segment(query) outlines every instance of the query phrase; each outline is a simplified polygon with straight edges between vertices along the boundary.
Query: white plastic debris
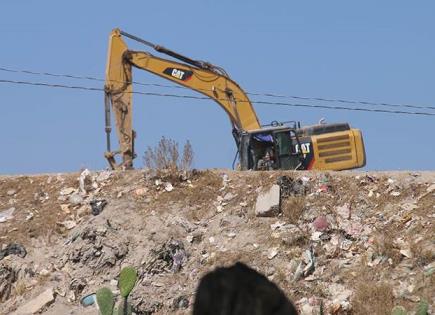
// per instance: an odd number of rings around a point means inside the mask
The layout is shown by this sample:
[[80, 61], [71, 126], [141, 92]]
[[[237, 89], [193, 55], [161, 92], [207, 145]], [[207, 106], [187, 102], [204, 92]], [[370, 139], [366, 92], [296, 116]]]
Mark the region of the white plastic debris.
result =
[[0, 212], [0, 223], [6, 222], [7, 221], [13, 218], [13, 214], [16, 208], [12, 207], [8, 209]]
[[169, 192], [173, 190], [173, 185], [171, 183], [167, 182], [164, 184], [164, 186], [166, 191]]
[[87, 183], [86, 181], [90, 179], [87, 178], [90, 176], [90, 171], [87, 169], [85, 169], [80, 175], [79, 179], [79, 183], [80, 191], [85, 194], [87, 193], [87, 191], [86, 187]]

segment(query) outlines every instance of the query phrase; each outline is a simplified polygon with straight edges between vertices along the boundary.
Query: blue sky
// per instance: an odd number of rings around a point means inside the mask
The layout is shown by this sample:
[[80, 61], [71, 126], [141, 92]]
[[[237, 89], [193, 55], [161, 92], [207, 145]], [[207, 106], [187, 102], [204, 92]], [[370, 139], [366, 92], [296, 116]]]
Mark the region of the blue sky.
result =
[[[0, 53], [0, 67], [104, 77], [108, 36], [112, 28], [117, 27], [150, 41], [165, 46], [195, 59], [206, 60], [223, 67], [246, 91], [395, 103], [435, 106], [435, 18], [435, 2], [431, 1], [310, 1], [210, 1], [94, 1], [12, 0], [0, 2], [0, 27], [2, 38]], [[1, 105], [0, 124], [1, 174], [76, 171], [83, 167], [102, 169], [107, 166], [103, 154], [105, 147], [103, 93], [0, 84]], [[316, 123], [323, 116], [329, 122], [347, 122], [363, 131], [367, 154], [367, 170], [435, 170], [435, 117], [383, 114], [256, 105], [257, 113], [264, 124], [276, 120], [300, 120], [304, 125]], [[195, 151], [195, 166], [199, 168], [230, 168], [235, 152], [229, 121], [224, 111], [211, 101], [190, 100], [156, 97], [134, 96], [134, 127], [138, 134], [136, 167], [142, 167], [143, 151], [165, 135], [183, 144], [189, 138]], [[102, 87], [100, 83], [0, 72], [0, 79], [21, 80]], [[134, 72], [135, 80], [147, 83], [167, 83], [161, 79], [138, 70]], [[158, 92], [191, 92], [134, 86], [136, 90]], [[131, 49], [147, 50], [142, 46], [129, 41]], [[331, 106], [340, 104], [311, 102]]]

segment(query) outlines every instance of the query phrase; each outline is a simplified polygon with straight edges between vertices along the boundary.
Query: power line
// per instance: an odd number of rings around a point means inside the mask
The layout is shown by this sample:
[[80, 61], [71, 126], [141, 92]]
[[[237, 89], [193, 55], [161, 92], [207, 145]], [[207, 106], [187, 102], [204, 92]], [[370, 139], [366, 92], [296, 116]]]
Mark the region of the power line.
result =
[[[262, 93], [246, 92], [247, 95], [267, 97], [313, 101], [332, 102], [350, 104], [356, 104], [373, 106], [392, 107], [401, 107], [419, 109], [426, 109], [435, 110], [435, 106], [429, 106], [406, 104], [396, 104], [381, 102], [371, 102], [367, 101], [351, 100], [336, 98], [309, 97], [290, 95], [285, 95], [270, 93]], [[101, 82], [105, 82], [104, 79], [88, 76], [82, 76], [67, 74], [61, 74], [45, 72], [38, 72], [27, 70], [20, 70], [2, 67], [0, 67], [0, 71], [16, 73], [22, 73], [26, 74], [68, 78], [86, 80]], [[137, 85], [179, 89], [188, 89], [183, 86], [170, 85], [154, 83], [146, 83], [133, 81], [131, 82]], [[124, 81], [114, 81], [120, 83], [128, 83]], [[205, 91], [204, 89], [199, 89]]]
[[[316, 108], [338, 110], [360, 111], [365, 112], [387, 113], [394, 114], [418, 115], [429, 116], [435, 116], [435, 113], [421, 112], [395, 111], [390, 110], [374, 109], [361, 108], [338, 106], [317, 105], [311, 104], [303, 104], [280, 102], [271, 102], [254, 100], [250, 102], [254, 104], [277, 106], [301, 107], [308, 108]], [[37, 82], [24, 81], [20, 81], [0, 79], [0, 83], [17, 84], [35, 86], [40, 86], [54, 88], [61, 88], [90, 91], [104, 91], [103, 88], [88, 87], [59, 84], [53, 84]], [[130, 93], [148, 96], [168, 97], [189, 99], [208, 100], [212, 99], [208, 97], [164, 93], [134, 91]]]

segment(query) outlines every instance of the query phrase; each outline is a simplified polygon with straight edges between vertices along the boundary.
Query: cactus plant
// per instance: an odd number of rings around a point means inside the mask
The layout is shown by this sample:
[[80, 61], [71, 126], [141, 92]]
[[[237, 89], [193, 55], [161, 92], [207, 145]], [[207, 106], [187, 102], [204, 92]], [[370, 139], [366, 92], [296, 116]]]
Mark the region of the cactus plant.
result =
[[121, 296], [126, 299], [134, 287], [137, 280], [137, 273], [135, 269], [131, 267], [126, 267], [121, 270], [118, 283], [119, 290], [120, 288]]
[[101, 315], [113, 315], [114, 299], [113, 294], [111, 290], [105, 287], [99, 289], [96, 293], [96, 297], [97, 301], [100, 311]]
[[[427, 315], [428, 313], [429, 306], [427, 301], [423, 300], [421, 300], [417, 307], [417, 309], [415, 313], [417, 315]], [[401, 306], [395, 306], [392, 311], [392, 315], [406, 315], [408, 314], [405, 308]]]
[[392, 315], [407, 315], [407, 312], [404, 307], [400, 306], [395, 306], [392, 311]]
[[122, 299], [119, 304], [117, 308], [114, 308], [115, 304], [114, 298], [113, 294], [111, 290], [105, 287], [99, 289], [96, 293], [96, 297], [97, 303], [99, 307], [101, 315], [132, 315], [132, 308], [131, 304], [127, 300], [129, 295], [133, 289], [136, 283], [137, 279], [137, 270], [131, 267], [126, 267], [121, 270], [118, 283]]
[[421, 300], [417, 308], [416, 315], [427, 315], [428, 313], [429, 306], [427, 301], [423, 300]]
[[132, 306], [128, 303], [127, 299], [135, 285], [137, 280], [137, 272], [134, 268], [130, 267], [126, 267], [121, 270], [119, 279], [118, 284], [120, 290], [122, 298], [123, 296], [123, 301], [121, 301], [118, 307], [118, 315], [132, 315]]

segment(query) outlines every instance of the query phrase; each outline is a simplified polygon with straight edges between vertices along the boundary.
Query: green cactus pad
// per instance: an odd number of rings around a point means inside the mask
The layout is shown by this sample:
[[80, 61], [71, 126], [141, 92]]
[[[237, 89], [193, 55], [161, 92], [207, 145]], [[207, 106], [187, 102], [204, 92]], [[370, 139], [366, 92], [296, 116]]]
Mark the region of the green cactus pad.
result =
[[120, 290], [121, 294], [122, 297], [127, 298], [130, 293], [134, 287], [137, 280], [137, 271], [132, 267], [126, 267], [121, 270], [118, 283], [118, 286]]
[[391, 314], [394, 315], [407, 315], [407, 312], [404, 307], [400, 306], [395, 306], [393, 309]]
[[112, 315], [114, 303], [114, 299], [113, 294], [111, 290], [105, 287], [103, 287], [96, 292], [96, 297], [97, 301], [100, 311], [101, 315]]
[[423, 300], [421, 300], [417, 308], [416, 315], [427, 315], [428, 313], [429, 305], [427, 301]]

